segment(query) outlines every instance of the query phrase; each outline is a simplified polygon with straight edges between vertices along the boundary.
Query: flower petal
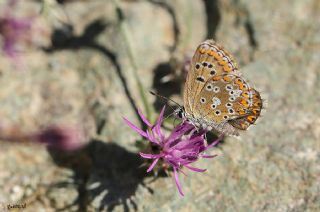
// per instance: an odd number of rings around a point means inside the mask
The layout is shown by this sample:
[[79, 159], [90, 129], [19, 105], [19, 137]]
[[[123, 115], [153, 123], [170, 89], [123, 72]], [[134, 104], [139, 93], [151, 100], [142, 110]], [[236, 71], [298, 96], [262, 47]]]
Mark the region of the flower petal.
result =
[[163, 141], [165, 136], [163, 134], [161, 131], [161, 124], [158, 124], [154, 126], [154, 131], [157, 135], [161, 141]]
[[224, 135], [219, 136], [213, 143], [212, 143], [205, 148], [208, 149], [215, 146], [223, 139]]
[[171, 143], [176, 141], [178, 137], [179, 138], [181, 139], [181, 138], [187, 131], [191, 130], [194, 126], [187, 123], [188, 122], [183, 122], [183, 123], [175, 127], [171, 133], [171, 135], [167, 138], [167, 142], [166, 146], [171, 146]]
[[128, 126], [142, 136], [146, 138], [148, 138], [147, 133], [145, 132], [141, 129], [136, 126], [130, 122], [130, 121], [123, 117], [124, 120]]
[[156, 159], [161, 157], [161, 155], [160, 154], [156, 155], [152, 154], [148, 154], [140, 152], [141, 153], [139, 153], [141, 157], [148, 159]]
[[156, 123], [156, 125], [161, 125], [161, 124], [163, 121], [163, 117], [165, 109], [165, 107], [164, 105], [160, 113], [160, 114]]
[[176, 169], [177, 168], [174, 168], [174, 172], [175, 182], [178, 190], [181, 196], [185, 196], [184, 195], [182, 191], [181, 185], [179, 179], [178, 173]]
[[152, 127], [151, 123], [149, 122], [140, 110], [138, 110], [138, 113], [143, 122], [144, 122], [147, 126]]
[[192, 171], [197, 172], [204, 172], [208, 169], [203, 169], [197, 168], [187, 165], [184, 166]]
[[185, 150], [189, 149], [192, 150], [192, 149], [195, 150], [197, 149], [198, 150], [203, 148], [204, 150], [205, 146], [203, 137], [195, 137], [191, 139], [186, 139], [180, 142], [174, 146], [174, 149], [178, 149], [182, 151]]
[[159, 143], [153, 133], [153, 131], [150, 132], [149, 130], [146, 132], [148, 137], [147, 137], [150, 142], [157, 144], [159, 144]]
[[160, 158], [156, 158], [152, 163], [150, 166], [147, 170], [147, 172], [150, 172], [154, 167], [157, 163]]
[[213, 158], [219, 155], [201, 155], [202, 158]]

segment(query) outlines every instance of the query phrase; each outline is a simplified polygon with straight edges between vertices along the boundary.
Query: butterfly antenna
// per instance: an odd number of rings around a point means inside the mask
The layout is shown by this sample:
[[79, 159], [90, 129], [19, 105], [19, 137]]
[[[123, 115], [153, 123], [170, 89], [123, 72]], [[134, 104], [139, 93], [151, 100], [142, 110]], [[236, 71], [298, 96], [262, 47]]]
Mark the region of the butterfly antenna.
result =
[[[152, 91], [149, 91], [152, 95], [160, 97], [162, 99], [166, 100], [166, 105], [168, 105], [173, 111], [173, 112], [167, 115], [163, 120], [165, 120], [172, 116], [172, 115], [176, 113], [176, 110], [169, 105], [168, 102], [170, 101], [174, 103], [179, 107], [181, 107], [181, 105], [175, 101], [164, 96], [158, 94]], [[155, 126], [152, 126], [152, 130], [153, 128]]]
[[167, 115], [164, 119], [165, 120], [172, 116], [175, 112], [175, 111]]
[[171, 99], [164, 96], [158, 94], [152, 91], [149, 91], [151, 94], [159, 97], [167, 101], [167, 102], [170, 101], [176, 104], [177, 106], [181, 107], [181, 105], [175, 101]]

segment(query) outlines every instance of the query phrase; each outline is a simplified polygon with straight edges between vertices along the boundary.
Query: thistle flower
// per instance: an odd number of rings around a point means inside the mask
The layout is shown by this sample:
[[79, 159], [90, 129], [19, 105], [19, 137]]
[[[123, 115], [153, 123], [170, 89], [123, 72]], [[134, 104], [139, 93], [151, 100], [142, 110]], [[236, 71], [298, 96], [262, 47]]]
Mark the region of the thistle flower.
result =
[[148, 130], [144, 131], [133, 124], [125, 118], [124, 119], [128, 126], [143, 137], [149, 140], [151, 144], [158, 146], [160, 150], [157, 154], [144, 153], [140, 152], [140, 156], [146, 159], [154, 160], [146, 172], [150, 172], [160, 160], [173, 169], [174, 175], [175, 183], [180, 194], [184, 196], [179, 179], [178, 172], [183, 172], [181, 168], [185, 167], [190, 170], [196, 172], [204, 172], [207, 170], [194, 167], [190, 165], [200, 158], [212, 158], [217, 155], [206, 155], [205, 151], [214, 146], [221, 140], [218, 139], [208, 146], [204, 138], [206, 131], [199, 131], [192, 125], [185, 121], [176, 126], [172, 131], [168, 137], [161, 130], [161, 126], [163, 122], [163, 118], [165, 107], [163, 107], [158, 119], [154, 125], [149, 122], [140, 111], [138, 111], [140, 116], [144, 123], [148, 126]]

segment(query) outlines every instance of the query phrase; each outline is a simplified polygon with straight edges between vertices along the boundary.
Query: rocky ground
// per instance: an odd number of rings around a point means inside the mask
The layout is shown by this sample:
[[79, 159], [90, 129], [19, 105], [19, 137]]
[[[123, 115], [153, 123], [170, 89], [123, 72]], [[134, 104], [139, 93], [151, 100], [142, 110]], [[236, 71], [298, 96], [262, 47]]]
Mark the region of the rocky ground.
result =
[[[122, 211], [320, 211], [320, 73], [319, 69], [320, 55], [320, 0], [253, 1], [249, 0], [175, 0], [133, 0], [119, 1], [120, 8], [116, 9], [115, 1], [66, 1], [62, 5], [48, 4], [46, 12], [40, 14], [41, 4], [37, 1], [21, 1], [18, 8], [19, 14], [37, 14], [38, 33], [22, 57], [18, 66], [7, 57], [0, 57], [0, 107], [1, 125], [16, 125], [26, 132], [51, 124], [80, 125], [85, 129], [88, 145], [83, 149], [68, 154], [42, 146], [2, 143], [0, 150], [0, 203], [5, 206], [9, 204], [26, 203], [26, 211], [53, 211], [57, 209], [69, 211], [95, 211], [99, 210]], [[147, 93], [150, 89], [181, 102], [183, 81], [181, 75], [182, 61], [195, 50], [196, 46], [207, 38], [214, 38], [231, 52], [237, 60], [244, 74], [267, 98], [268, 106], [264, 116], [258, 124], [242, 135], [240, 140], [228, 137], [215, 151], [220, 156], [212, 160], [200, 160], [197, 166], [208, 168], [206, 173], [191, 173], [181, 179], [186, 197], [180, 198], [172, 177], [161, 177], [155, 180], [140, 167], [142, 161], [137, 154], [138, 150], [134, 144], [139, 137], [123, 123], [122, 116], [138, 123], [135, 108], [144, 108], [134, 74], [135, 69], [145, 89], [148, 103], [159, 110], [159, 101]]]

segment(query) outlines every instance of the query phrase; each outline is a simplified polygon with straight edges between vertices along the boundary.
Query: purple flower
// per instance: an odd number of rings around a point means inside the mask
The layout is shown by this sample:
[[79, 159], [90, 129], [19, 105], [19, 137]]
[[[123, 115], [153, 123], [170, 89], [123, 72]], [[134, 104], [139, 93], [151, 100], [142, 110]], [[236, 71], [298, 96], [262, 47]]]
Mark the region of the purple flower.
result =
[[196, 161], [200, 158], [212, 158], [217, 155], [206, 155], [205, 152], [208, 149], [216, 145], [220, 140], [220, 138], [215, 141], [211, 144], [207, 145], [204, 138], [206, 131], [199, 131], [192, 125], [185, 121], [176, 126], [172, 131], [169, 136], [165, 136], [161, 130], [161, 126], [163, 122], [163, 117], [165, 108], [164, 106], [158, 119], [154, 125], [149, 122], [140, 111], [138, 111], [140, 116], [143, 121], [149, 128], [145, 131], [139, 128], [126, 119], [124, 118], [125, 121], [130, 128], [134, 130], [142, 136], [147, 139], [154, 145], [158, 146], [160, 150], [157, 154], [149, 154], [140, 152], [140, 156], [146, 159], [154, 160], [153, 161], [150, 166], [147, 170], [147, 172], [150, 172], [160, 160], [166, 164], [173, 168], [175, 180], [176, 185], [180, 194], [183, 196], [183, 194], [179, 180], [178, 173], [179, 171], [183, 173], [182, 168], [185, 167], [190, 170], [196, 172], [203, 172], [207, 170], [194, 167], [191, 164]]
[[30, 40], [31, 32], [32, 19], [30, 18], [18, 18], [13, 16], [12, 7], [13, 9], [14, 5], [10, 5], [15, 1], [9, 1], [6, 10], [0, 18], [0, 35], [2, 38], [2, 48], [4, 53], [8, 56], [14, 58], [16, 57], [18, 52], [17, 47], [18, 43], [26, 43]]
[[26, 143], [44, 144], [50, 148], [53, 148], [64, 151], [75, 151], [83, 147], [87, 144], [87, 140], [84, 130], [79, 126], [61, 126], [55, 125], [49, 126], [42, 130], [38, 130], [32, 133], [28, 132], [23, 132], [19, 127], [15, 126], [5, 126], [0, 124], [0, 141], [14, 142], [23, 144]]
[[86, 143], [84, 132], [78, 127], [60, 126], [50, 126], [40, 131], [29, 135], [30, 140], [36, 141], [36, 142], [45, 144], [46, 145], [50, 148], [54, 148], [65, 151], [74, 151], [79, 149], [83, 147]]

